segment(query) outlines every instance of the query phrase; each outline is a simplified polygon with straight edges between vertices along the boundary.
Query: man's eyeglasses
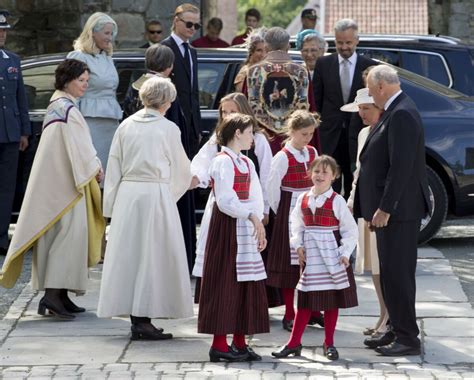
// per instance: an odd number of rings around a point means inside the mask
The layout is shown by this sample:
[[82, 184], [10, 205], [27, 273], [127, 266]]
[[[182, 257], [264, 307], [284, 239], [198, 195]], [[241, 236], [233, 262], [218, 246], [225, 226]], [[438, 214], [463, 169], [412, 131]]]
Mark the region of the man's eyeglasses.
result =
[[152, 31], [153, 30], [148, 30], [148, 33], [153, 34], [161, 34], [162, 32], [162, 30]]
[[201, 24], [197, 23], [189, 22], [191, 21], [186, 21], [178, 17], [178, 20], [182, 21], [185, 24], [186, 28], [191, 29], [193, 26], [195, 30], [199, 30], [201, 28]]

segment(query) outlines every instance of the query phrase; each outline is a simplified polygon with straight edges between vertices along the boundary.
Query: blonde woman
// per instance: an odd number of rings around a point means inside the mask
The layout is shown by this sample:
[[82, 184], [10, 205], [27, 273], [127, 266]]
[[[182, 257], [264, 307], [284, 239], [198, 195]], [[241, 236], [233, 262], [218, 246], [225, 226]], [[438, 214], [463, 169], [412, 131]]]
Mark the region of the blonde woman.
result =
[[83, 30], [78, 39], [74, 41], [74, 51], [70, 52], [67, 57], [77, 59], [86, 63], [90, 70], [89, 87], [84, 95], [79, 101], [79, 109], [84, 116], [90, 129], [94, 145], [104, 168], [106, 168], [109, 149], [114, 134], [122, 117], [122, 110], [116, 98], [116, 91], [119, 81], [118, 74], [112, 59], [113, 47], [113, 42], [117, 34], [117, 26], [114, 20], [105, 13], [98, 12], [91, 15], [84, 26]]

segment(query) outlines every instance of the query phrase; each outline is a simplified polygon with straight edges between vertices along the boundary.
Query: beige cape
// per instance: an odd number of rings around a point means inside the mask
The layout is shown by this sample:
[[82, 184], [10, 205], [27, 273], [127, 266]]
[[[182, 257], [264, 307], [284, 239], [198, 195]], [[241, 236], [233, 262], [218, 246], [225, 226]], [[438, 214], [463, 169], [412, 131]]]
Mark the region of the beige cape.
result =
[[53, 95], [45, 117], [44, 128], [32, 168], [25, 195], [14, 234], [0, 274], [0, 285], [9, 288], [13, 287], [21, 272], [24, 255], [37, 241], [47, 231], [84, 197], [86, 201], [88, 229], [88, 266], [94, 266], [100, 259], [102, 237], [105, 230], [105, 222], [102, 216], [100, 194], [100, 190], [95, 177], [100, 169], [100, 162], [98, 161], [87, 124], [74, 102], [74, 98], [62, 91], [56, 91]]

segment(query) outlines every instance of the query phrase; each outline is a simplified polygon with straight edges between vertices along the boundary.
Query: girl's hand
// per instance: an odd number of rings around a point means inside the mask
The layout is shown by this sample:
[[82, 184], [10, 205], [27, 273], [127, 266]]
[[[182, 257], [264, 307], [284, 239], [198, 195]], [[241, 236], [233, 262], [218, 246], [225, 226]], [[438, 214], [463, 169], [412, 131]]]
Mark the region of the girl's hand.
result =
[[339, 259], [340, 264], [344, 265], [345, 268], [348, 268], [350, 264], [349, 259], [347, 257], [343, 256]]
[[306, 262], [305, 251], [304, 247], [300, 247], [296, 249], [298, 250], [297, 251], [299, 264], [301, 268], [305, 265]]
[[104, 172], [102, 168], [101, 167], [95, 177], [97, 182], [100, 183], [103, 181], [104, 177]]
[[250, 220], [252, 223], [254, 227], [254, 232], [253, 236], [256, 238], [258, 245], [259, 251], [265, 249], [267, 242], [265, 236], [265, 229], [263, 224], [253, 213], [250, 218]]

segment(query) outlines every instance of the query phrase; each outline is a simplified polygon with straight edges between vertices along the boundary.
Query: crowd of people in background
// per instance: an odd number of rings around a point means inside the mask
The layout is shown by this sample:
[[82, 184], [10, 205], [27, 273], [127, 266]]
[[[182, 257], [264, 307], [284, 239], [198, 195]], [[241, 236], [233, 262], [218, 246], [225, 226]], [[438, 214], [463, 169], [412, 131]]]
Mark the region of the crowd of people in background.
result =
[[[132, 340], [170, 340], [174, 336], [151, 323], [154, 318], [185, 318], [193, 315], [190, 274], [196, 278], [194, 301], [199, 304], [197, 332], [213, 335], [209, 361], [257, 361], [263, 358], [248, 345], [246, 336], [270, 332], [269, 307], [285, 306], [281, 327], [291, 333], [287, 342], [271, 355], [278, 358], [301, 355], [303, 333], [308, 324], [317, 324], [324, 328], [323, 354], [331, 361], [340, 358], [334, 341], [339, 309], [358, 306], [354, 272], [371, 271], [381, 313], [377, 323], [362, 332], [369, 336], [363, 344], [386, 356], [420, 355], [420, 343], [415, 311], [417, 239], [421, 219], [431, 210], [425, 168], [423, 128], [413, 101], [401, 91], [397, 71], [357, 54], [358, 24], [352, 19], [341, 19], [334, 26], [336, 53], [326, 55], [327, 43], [316, 29], [317, 11], [305, 8], [301, 14], [302, 29], [295, 38], [304, 63], [294, 62], [289, 54], [290, 36], [282, 27], [262, 28], [260, 12], [252, 7], [245, 14], [246, 29], [230, 43], [246, 47], [248, 54], [233, 82], [236, 90], [220, 98], [218, 125], [208, 141], [201, 143], [197, 48], [230, 46], [219, 37], [224, 25], [219, 17], [209, 19], [203, 37], [192, 40], [202, 26], [199, 8], [185, 2], [175, 9], [170, 37], [163, 39], [163, 25], [157, 20], [147, 21], [144, 46], [146, 73], [131, 84], [122, 109], [115, 96], [119, 79], [112, 57], [117, 24], [108, 14], [98, 12], [89, 17], [66, 59], [55, 69], [55, 91], [47, 110], [42, 133], [16, 229], [10, 244], [7, 237], [18, 152], [27, 148], [30, 129], [19, 58], [4, 48], [8, 12], [0, 11], [0, 83], [8, 85], [9, 104], [0, 109], [0, 203], [0, 246], [7, 255], [0, 276], [0, 285], [11, 288], [20, 274], [24, 254], [33, 248], [32, 287], [45, 293], [38, 306], [38, 314], [52, 313], [59, 320], [73, 320], [85, 309], [73, 303], [68, 294], [82, 295], [86, 290], [88, 268], [104, 260], [103, 273], [97, 315], [102, 318], [130, 316]], [[193, 191], [196, 187], [211, 189], [197, 238]], [[105, 248], [105, 217], [111, 223]], [[399, 146], [405, 147], [403, 156], [396, 152]]]

